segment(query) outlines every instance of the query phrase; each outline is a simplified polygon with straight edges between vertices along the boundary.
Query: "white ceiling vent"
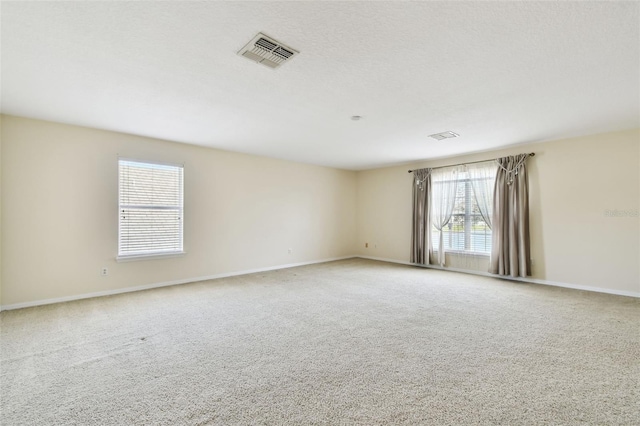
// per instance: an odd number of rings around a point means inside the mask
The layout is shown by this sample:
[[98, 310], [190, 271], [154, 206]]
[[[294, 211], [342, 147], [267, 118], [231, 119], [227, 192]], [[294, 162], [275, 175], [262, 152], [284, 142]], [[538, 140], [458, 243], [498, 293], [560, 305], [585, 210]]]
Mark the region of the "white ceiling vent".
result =
[[238, 54], [257, 62], [272, 68], [276, 68], [288, 61], [299, 52], [269, 37], [262, 33], [258, 33], [253, 39], [238, 52]]
[[439, 141], [445, 139], [458, 137], [460, 135], [459, 134], [449, 131], [445, 132], [430, 135], [429, 137], [433, 138]]

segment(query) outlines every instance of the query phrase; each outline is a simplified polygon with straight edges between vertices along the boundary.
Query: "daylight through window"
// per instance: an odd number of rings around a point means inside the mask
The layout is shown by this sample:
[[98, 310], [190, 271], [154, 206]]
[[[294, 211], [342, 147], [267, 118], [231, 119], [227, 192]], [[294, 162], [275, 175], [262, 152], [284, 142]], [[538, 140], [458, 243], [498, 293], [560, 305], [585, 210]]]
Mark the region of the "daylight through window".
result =
[[178, 166], [119, 159], [119, 243], [118, 258], [174, 254], [183, 253], [183, 166]]
[[[492, 236], [491, 229], [484, 219], [479, 208], [477, 199], [474, 193], [474, 186], [472, 180], [467, 173], [461, 172], [457, 178], [457, 185], [452, 215], [449, 221], [443, 228], [443, 245], [446, 252], [452, 251], [491, 254]], [[439, 231], [433, 226], [432, 233], [435, 251], [439, 251]], [[483, 179], [483, 184], [493, 185], [494, 176], [481, 178], [475, 178], [478, 182]], [[443, 185], [447, 182], [435, 181], [433, 185]]]

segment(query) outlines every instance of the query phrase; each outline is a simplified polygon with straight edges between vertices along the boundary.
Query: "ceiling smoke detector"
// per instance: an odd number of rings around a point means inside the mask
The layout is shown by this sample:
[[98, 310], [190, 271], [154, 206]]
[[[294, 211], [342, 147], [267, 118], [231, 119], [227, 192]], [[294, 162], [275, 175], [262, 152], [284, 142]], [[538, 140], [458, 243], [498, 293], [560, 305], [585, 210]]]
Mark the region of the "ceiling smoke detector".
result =
[[428, 136], [439, 141], [445, 139], [454, 138], [459, 136], [459, 134], [449, 131], [444, 132], [430, 135]]
[[289, 60], [294, 56], [300, 52], [285, 45], [274, 39], [269, 37], [262, 33], [258, 33], [253, 39], [238, 52], [238, 54], [256, 62], [272, 68], [277, 68]]

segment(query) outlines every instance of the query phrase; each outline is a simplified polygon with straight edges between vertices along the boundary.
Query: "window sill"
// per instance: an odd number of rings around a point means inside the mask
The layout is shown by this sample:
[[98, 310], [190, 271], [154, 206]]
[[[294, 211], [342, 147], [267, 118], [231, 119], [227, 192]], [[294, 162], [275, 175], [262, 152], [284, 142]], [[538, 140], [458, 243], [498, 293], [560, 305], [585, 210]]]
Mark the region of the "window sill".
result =
[[[491, 254], [487, 253], [479, 252], [461, 251], [449, 250], [445, 250], [445, 254], [463, 255], [466, 256], [485, 257], [489, 258]], [[438, 251], [434, 249], [433, 254], [438, 253]]]
[[160, 253], [154, 254], [133, 255], [121, 256], [116, 256], [116, 262], [120, 263], [121, 262], [128, 262], [142, 260], [153, 260], [160, 259], [178, 257], [183, 257], [186, 253], [184, 250], [179, 252]]

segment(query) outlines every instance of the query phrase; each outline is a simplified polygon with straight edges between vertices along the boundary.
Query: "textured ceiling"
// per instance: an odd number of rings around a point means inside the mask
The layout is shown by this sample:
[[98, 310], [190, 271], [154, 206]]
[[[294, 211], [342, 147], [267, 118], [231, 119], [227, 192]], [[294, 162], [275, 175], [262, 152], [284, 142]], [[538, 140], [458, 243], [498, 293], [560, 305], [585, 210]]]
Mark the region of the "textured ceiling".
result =
[[[347, 169], [361, 169], [486, 150], [504, 146], [636, 127], [640, 126], [640, 2], [180, 2], [1, 2], [2, 113], [12, 114]], [[240, 57], [235, 53], [260, 30], [302, 52], [279, 69], [273, 70]], [[462, 137], [438, 142], [426, 136], [451, 129]], [[350, 121], [351, 115], [362, 115], [364, 120]]]

